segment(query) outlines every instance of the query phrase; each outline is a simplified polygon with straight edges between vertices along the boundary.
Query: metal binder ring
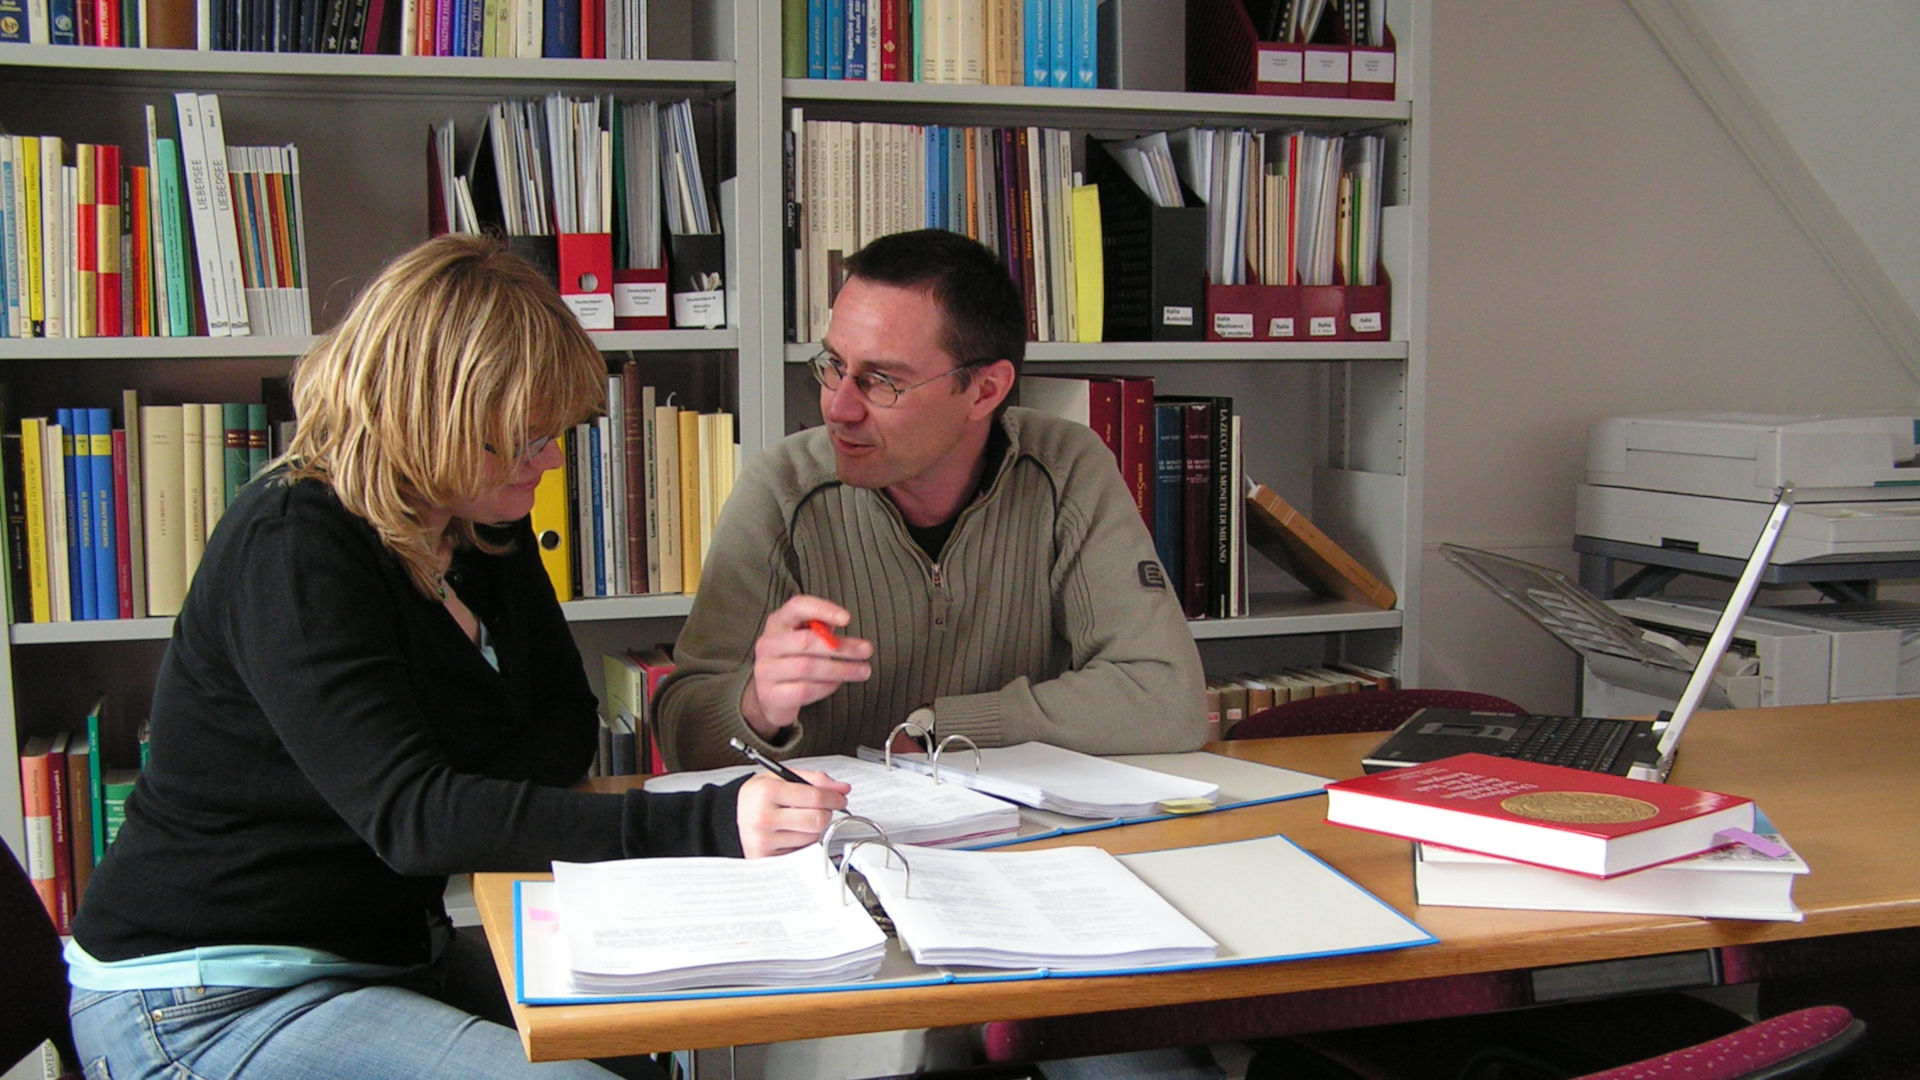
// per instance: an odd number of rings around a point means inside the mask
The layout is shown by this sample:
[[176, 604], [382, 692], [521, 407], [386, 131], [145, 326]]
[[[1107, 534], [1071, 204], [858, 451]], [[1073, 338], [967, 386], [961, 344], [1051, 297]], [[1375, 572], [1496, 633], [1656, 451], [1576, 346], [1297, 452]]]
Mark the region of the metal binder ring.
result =
[[888, 850], [887, 862], [882, 865], [889, 865], [893, 856], [898, 855], [901, 859], [904, 879], [903, 884], [903, 895], [910, 895], [911, 870], [910, 865], [904, 854], [884, 834], [878, 837], [863, 838], [854, 842], [847, 850], [840, 869], [840, 880], [842, 888], [842, 902], [844, 907], [852, 891], [848, 883], [848, 874], [853, 868], [853, 855], [862, 846], [869, 844], [876, 844]]
[[915, 721], [909, 720], [896, 725], [889, 733], [884, 745], [884, 765], [890, 771], [893, 767], [893, 745], [896, 738], [902, 734], [923, 740], [930, 740], [933, 734], [931, 730]]
[[838, 817], [824, 830], [819, 842], [822, 850], [826, 871], [832, 873], [832, 843], [836, 834], [841, 827], [850, 823], [865, 827], [878, 837], [884, 839], [886, 835], [885, 831], [872, 820], [864, 816], [852, 814], [843, 814]]
[[966, 735], [954, 734], [941, 739], [929, 755], [929, 762], [934, 783], [940, 783], [940, 757], [949, 745], [958, 741], [973, 752], [973, 772], [979, 773], [982, 763], [981, 754], [977, 744]]

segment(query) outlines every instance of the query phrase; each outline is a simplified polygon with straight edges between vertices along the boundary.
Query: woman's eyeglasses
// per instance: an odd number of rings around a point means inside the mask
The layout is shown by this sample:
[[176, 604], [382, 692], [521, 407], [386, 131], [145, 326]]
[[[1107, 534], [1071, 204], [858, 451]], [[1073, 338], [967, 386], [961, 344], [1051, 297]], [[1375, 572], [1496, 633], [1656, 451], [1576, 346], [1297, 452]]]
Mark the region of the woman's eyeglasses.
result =
[[[532, 440], [508, 459], [516, 468], [532, 461], [554, 442], [557, 436], [547, 435]], [[496, 456], [509, 457], [492, 445], [483, 443], [483, 448]]]

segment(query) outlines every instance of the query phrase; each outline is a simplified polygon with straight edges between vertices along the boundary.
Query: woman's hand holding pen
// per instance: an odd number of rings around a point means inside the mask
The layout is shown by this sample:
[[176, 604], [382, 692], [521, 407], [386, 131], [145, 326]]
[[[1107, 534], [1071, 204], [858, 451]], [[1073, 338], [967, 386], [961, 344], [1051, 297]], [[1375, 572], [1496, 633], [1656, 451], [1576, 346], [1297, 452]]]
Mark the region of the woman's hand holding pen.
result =
[[737, 826], [745, 857], [752, 858], [782, 854], [815, 843], [831, 822], [834, 811], [845, 809], [849, 785], [814, 770], [794, 770], [806, 783], [791, 783], [770, 772], [756, 774], [740, 789], [737, 807]]
[[768, 740], [797, 721], [800, 709], [833, 693], [842, 683], [863, 681], [870, 677], [873, 647], [870, 641], [840, 635], [837, 630], [852, 621], [849, 612], [828, 600], [800, 594], [787, 601], [768, 618], [755, 645], [754, 669], [741, 697], [742, 714], [751, 729]]

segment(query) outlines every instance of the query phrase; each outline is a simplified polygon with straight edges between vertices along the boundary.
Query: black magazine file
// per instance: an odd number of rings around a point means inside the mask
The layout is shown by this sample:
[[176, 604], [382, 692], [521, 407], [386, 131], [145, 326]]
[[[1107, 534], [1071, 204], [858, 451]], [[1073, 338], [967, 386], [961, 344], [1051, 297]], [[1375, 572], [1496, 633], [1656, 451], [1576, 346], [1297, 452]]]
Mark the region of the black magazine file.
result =
[[1101, 216], [1105, 305], [1105, 337], [1110, 340], [1204, 341], [1206, 325], [1206, 290], [1205, 269], [1208, 235], [1208, 212], [1189, 191], [1185, 196], [1193, 206], [1160, 207], [1127, 175], [1104, 142], [1088, 139], [1086, 168], [1088, 180], [1098, 187]]

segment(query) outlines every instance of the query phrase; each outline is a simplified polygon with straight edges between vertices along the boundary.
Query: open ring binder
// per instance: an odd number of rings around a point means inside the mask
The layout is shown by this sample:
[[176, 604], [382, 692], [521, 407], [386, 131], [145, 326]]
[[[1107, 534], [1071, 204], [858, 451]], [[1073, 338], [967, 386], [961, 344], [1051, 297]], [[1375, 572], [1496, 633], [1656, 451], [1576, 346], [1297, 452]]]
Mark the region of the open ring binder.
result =
[[973, 752], [973, 772], [980, 773], [982, 761], [979, 747], [967, 736], [955, 734], [941, 739], [928, 756], [932, 778], [936, 784], [941, 782], [940, 765], [941, 756], [950, 743], [958, 742], [963, 744]]
[[844, 814], [832, 821], [823, 832], [819, 842], [829, 870], [831, 870], [831, 854], [835, 836], [844, 825], [853, 824], [868, 828], [876, 837], [887, 839], [886, 830], [869, 818], [858, 814]]
[[884, 743], [884, 762], [887, 769], [892, 769], [893, 745], [897, 737], [903, 734], [909, 737], [922, 740], [923, 744], [932, 740], [933, 734], [932, 729], [912, 720], [908, 720], [896, 725], [889, 733]]
[[903, 877], [902, 895], [911, 895], [911, 866], [904, 854], [884, 834], [878, 837], [863, 838], [850, 845], [840, 866], [841, 900], [844, 907], [849, 897], [854, 895], [848, 881], [848, 876], [853, 866], [853, 855], [860, 847], [871, 844], [886, 848], [888, 855], [885, 865], [890, 866], [892, 857], [897, 855], [901, 860]]

